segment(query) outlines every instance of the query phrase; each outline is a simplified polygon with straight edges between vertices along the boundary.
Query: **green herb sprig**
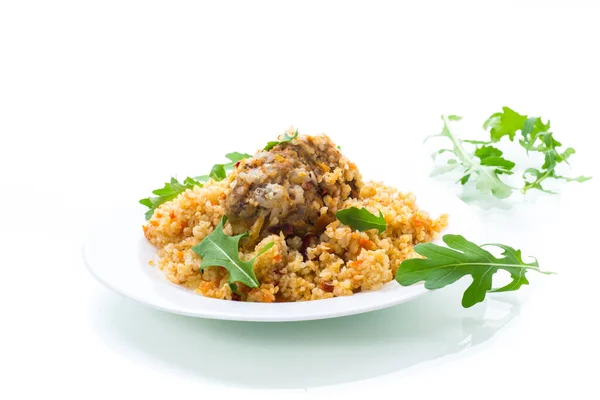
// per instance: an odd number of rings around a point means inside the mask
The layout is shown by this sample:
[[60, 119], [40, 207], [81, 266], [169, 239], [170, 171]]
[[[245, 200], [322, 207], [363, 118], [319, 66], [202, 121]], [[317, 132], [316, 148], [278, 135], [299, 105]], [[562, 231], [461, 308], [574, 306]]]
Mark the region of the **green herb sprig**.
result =
[[[226, 268], [229, 273], [229, 283], [235, 285], [235, 282], [241, 282], [252, 288], [258, 287], [259, 283], [254, 272], [253, 266], [255, 259], [267, 251], [274, 245], [273, 241], [264, 246], [252, 260], [248, 261], [242, 261], [239, 257], [239, 241], [248, 235], [247, 232], [243, 234], [235, 236], [229, 236], [224, 233], [223, 228], [227, 221], [227, 217], [223, 216], [218, 226], [196, 246], [191, 249], [202, 258], [201, 265], [201, 272], [207, 267], [218, 266]], [[233, 286], [232, 290], [237, 290], [237, 286]]]
[[[402, 262], [397, 272], [396, 281], [405, 287], [424, 280], [426, 289], [436, 289], [444, 287], [457, 281], [467, 275], [471, 275], [473, 281], [463, 294], [462, 303], [463, 307], [468, 308], [484, 300], [487, 293], [513, 291], [517, 290], [523, 285], [530, 284], [524, 274], [529, 270], [547, 274], [552, 274], [540, 270], [537, 260], [529, 263], [523, 261], [521, 251], [502, 244], [487, 244], [479, 246], [467, 240], [461, 235], [448, 234], [443, 236], [443, 241], [449, 247], [444, 247], [431, 243], [418, 244], [414, 248], [415, 252], [427, 258], [419, 258], [409, 259]], [[508, 285], [492, 290], [492, 276], [500, 270], [504, 270], [510, 273], [512, 280]], [[495, 246], [503, 250], [502, 257], [497, 258], [482, 247]]]
[[217, 181], [222, 181], [234, 167], [236, 163], [244, 159], [252, 157], [251, 155], [246, 153], [233, 152], [225, 155], [225, 157], [231, 161], [229, 163], [221, 164], [215, 164], [211, 169], [209, 175], [204, 175], [195, 177], [194, 179], [204, 182], [210, 179]]
[[383, 233], [386, 229], [386, 222], [381, 211], [379, 211], [379, 216], [373, 215], [365, 208], [351, 207], [337, 211], [336, 216], [337, 219], [344, 224], [349, 226], [361, 232], [372, 229], [377, 229], [379, 234]]
[[[432, 155], [435, 158], [438, 154], [451, 153], [451, 158], [448, 160], [446, 165], [435, 168], [430, 175], [434, 176], [452, 171], [460, 167], [463, 169], [462, 176], [459, 181], [463, 186], [471, 179], [475, 180], [475, 185], [478, 190], [484, 193], [490, 193], [499, 198], [506, 198], [510, 196], [512, 192], [512, 188], [501, 180], [499, 176], [502, 174], [512, 174], [512, 170], [516, 164], [502, 157], [503, 152], [485, 142], [463, 141], [456, 136], [452, 131], [450, 127], [450, 121], [459, 121], [461, 117], [453, 115], [449, 116], [442, 116], [443, 124], [443, 129], [440, 134], [431, 136], [425, 139], [427, 140], [433, 137], [445, 137], [451, 140], [452, 146], [451, 150], [446, 148], [439, 150]], [[479, 144], [483, 144], [473, 153], [467, 152], [464, 147], [464, 143]]]
[[170, 182], [165, 183], [164, 188], [157, 189], [152, 192], [157, 197], [150, 197], [139, 200], [139, 203], [148, 207], [149, 209], [145, 214], [146, 221], [150, 219], [157, 207], [166, 202], [175, 199], [180, 194], [189, 189], [193, 189], [194, 186], [202, 187], [203, 186], [200, 182], [193, 178], [187, 177], [181, 184], [176, 178], [172, 177]]
[[504, 136], [508, 136], [509, 140], [513, 141], [519, 130], [522, 137], [518, 143], [528, 152], [538, 152], [544, 154], [544, 162], [540, 169], [530, 168], [526, 169], [523, 175], [525, 183], [522, 189], [523, 194], [532, 188], [549, 193], [555, 193], [543, 188], [542, 183], [547, 179], [559, 179], [569, 182], [584, 182], [592, 178], [585, 176], [580, 176], [572, 178], [558, 175], [555, 170], [558, 164], [563, 163], [568, 164], [568, 158], [577, 152], [571, 146], [562, 151], [558, 149], [563, 145], [556, 140], [551, 129], [550, 121], [544, 123], [541, 118], [522, 115], [507, 107], [503, 107], [503, 111], [492, 115], [484, 124], [484, 129], [490, 129], [490, 134], [492, 141], [497, 142]]
[[278, 145], [288, 142], [290, 142], [296, 138], [298, 137], [298, 130], [296, 130], [294, 134], [291, 136], [286, 132], [283, 139], [282, 140], [272, 141], [268, 142], [266, 146], [265, 146], [263, 150], [267, 151]]
[[156, 209], [163, 203], [173, 200], [180, 194], [189, 189], [193, 189], [194, 186], [203, 187], [202, 183], [212, 178], [216, 181], [224, 180], [227, 175], [234, 167], [237, 162], [252, 156], [245, 153], [234, 152], [226, 155], [230, 162], [225, 164], [215, 164], [212, 168], [210, 174], [196, 177], [187, 177], [181, 184], [176, 178], [172, 177], [170, 182], [165, 183], [163, 188], [157, 189], [152, 192], [157, 197], [150, 197], [139, 200], [139, 203], [148, 207], [149, 209], [145, 214], [146, 221], [150, 219]]
[[[472, 140], [461, 140], [451, 131], [450, 122], [462, 119], [456, 115], [442, 116], [444, 126], [441, 133], [428, 137], [445, 137], [451, 140], [452, 148], [444, 148], [437, 151], [433, 154], [433, 158], [445, 153], [450, 154], [450, 158], [446, 165], [438, 166], [432, 171], [431, 176], [442, 174], [462, 168], [462, 177], [457, 181], [464, 185], [472, 178], [475, 182], [475, 186], [480, 192], [489, 193], [496, 197], [501, 199], [509, 197], [515, 189], [525, 193], [532, 188], [549, 193], [554, 193], [541, 186], [546, 179], [558, 179], [570, 182], [585, 182], [592, 177], [582, 176], [572, 178], [560, 175], [556, 171], [556, 167], [561, 163], [568, 163], [567, 159], [576, 152], [570, 146], [563, 151], [559, 149], [562, 145], [554, 136], [550, 129], [550, 121], [544, 123], [541, 118], [522, 115], [507, 107], [503, 107], [503, 111], [492, 115], [485, 121], [483, 126], [485, 130], [489, 130], [490, 141]], [[520, 145], [527, 153], [538, 152], [544, 154], [544, 164], [539, 168], [528, 168], [523, 171], [523, 186], [519, 189], [506, 184], [501, 178], [503, 174], [508, 175], [513, 174], [515, 163], [503, 157], [502, 151], [492, 145], [507, 136], [510, 141], [514, 141], [519, 131], [521, 135], [518, 141]], [[465, 144], [474, 145], [474, 150], [470, 152], [465, 149]]]
[[[202, 183], [212, 179], [215, 181], [223, 181], [233, 169], [237, 163], [244, 159], [251, 158], [251, 154], [237, 152], [233, 152], [225, 155], [229, 162], [225, 163], [214, 164], [208, 175], [204, 175], [186, 178], [183, 183], [179, 183], [176, 178], [171, 178], [171, 181], [166, 183], [163, 188], [154, 190], [152, 193], [158, 195], [155, 197], [149, 197], [138, 201], [149, 208], [145, 215], [146, 219], [150, 219], [156, 209], [162, 204], [175, 198], [186, 190], [191, 189], [195, 186], [203, 187]], [[264, 149], [266, 151], [270, 150], [277, 145], [290, 142], [299, 136], [297, 129], [291, 137], [287, 132], [282, 140], [268, 142]]]

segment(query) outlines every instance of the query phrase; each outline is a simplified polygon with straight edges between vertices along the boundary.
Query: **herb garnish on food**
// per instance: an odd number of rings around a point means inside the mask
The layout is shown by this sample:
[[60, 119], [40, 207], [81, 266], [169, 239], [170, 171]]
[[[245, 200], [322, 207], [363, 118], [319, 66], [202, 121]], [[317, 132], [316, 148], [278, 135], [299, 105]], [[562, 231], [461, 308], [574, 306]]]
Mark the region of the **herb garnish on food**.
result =
[[[524, 274], [530, 269], [545, 274], [552, 274], [540, 270], [537, 260], [527, 263], [522, 259], [521, 251], [502, 244], [487, 244], [480, 246], [468, 241], [461, 235], [448, 234], [443, 236], [443, 240], [449, 248], [436, 245], [432, 243], [424, 243], [416, 245], [413, 249], [426, 259], [417, 258], [405, 260], [401, 264], [396, 275], [396, 281], [405, 287], [424, 280], [426, 289], [438, 289], [453, 283], [466, 275], [472, 275], [473, 283], [465, 290], [462, 300], [463, 307], [468, 308], [483, 300], [488, 292], [501, 292], [518, 290], [522, 285], [530, 284]], [[508, 271], [513, 281], [500, 288], [492, 289], [492, 276], [501, 269]], [[485, 246], [496, 246], [503, 250], [502, 257], [498, 258], [482, 248]]]
[[230, 171], [234, 168], [235, 164], [243, 159], [252, 157], [245, 153], [234, 152], [226, 155], [230, 162], [225, 164], [214, 164], [209, 175], [198, 176], [193, 178], [187, 177], [181, 184], [176, 178], [172, 177], [169, 183], [168, 181], [163, 188], [152, 191], [158, 197], [150, 197], [139, 200], [139, 203], [148, 207], [149, 209], [145, 214], [145, 219], [149, 221], [157, 207], [164, 203], [175, 199], [178, 195], [195, 186], [203, 187], [202, 183], [212, 178], [216, 181], [220, 181], [224, 179]]
[[379, 211], [379, 216], [373, 215], [365, 208], [358, 209], [357, 207], [351, 207], [338, 211], [336, 214], [336, 218], [344, 224], [362, 232], [371, 229], [377, 229], [379, 234], [383, 233], [386, 229], [386, 223], [381, 211]]
[[157, 189], [152, 192], [154, 194], [158, 197], [150, 197], [139, 200], [139, 203], [148, 207], [149, 209], [145, 214], [146, 220], [149, 220], [157, 207], [166, 202], [175, 199], [180, 194], [189, 189], [191, 189], [196, 186], [202, 187], [202, 184], [195, 179], [188, 177], [181, 184], [177, 179], [172, 177], [169, 183], [168, 181], [163, 188]]
[[[500, 199], [509, 197], [515, 189], [500, 179], [502, 174], [511, 175], [514, 171], [515, 163], [504, 158], [502, 151], [492, 145], [506, 136], [513, 142], [519, 131], [521, 135], [518, 141], [528, 154], [532, 152], [541, 152], [544, 156], [544, 164], [539, 168], [528, 168], [523, 171], [523, 185], [520, 189], [523, 194], [532, 188], [549, 193], [554, 193], [542, 187], [542, 182], [548, 179], [559, 179], [569, 182], [575, 181], [580, 182], [588, 181], [591, 177], [581, 176], [572, 178], [559, 175], [555, 169], [559, 163], [568, 163], [567, 159], [576, 152], [570, 147], [561, 152], [558, 148], [563, 145], [555, 139], [550, 129], [550, 121], [544, 124], [541, 118], [522, 115], [507, 107], [503, 107], [503, 111], [492, 115], [486, 121], [483, 126], [486, 132], [489, 128], [490, 141], [472, 140], [461, 140], [450, 130], [450, 121], [457, 121], [462, 118], [454, 115], [442, 116], [444, 126], [441, 133], [432, 137], [447, 137], [452, 143], [452, 148], [445, 148], [437, 151], [433, 154], [433, 158], [444, 153], [453, 153], [445, 165], [437, 167], [430, 174], [434, 176], [462, 168], [462, 177], [457, 181], [464, 185], [470, 180], [474, 180], [476, 188], [481, 192], [489, 193]], [[466, 151], [464, 144], [475, 145], [475, 150], [471, 152]]]
[[196, 180], [205, 182], [209, 179], [213, 179], [216, 181], [221, 181], [226, 178], [227, 174], [233, 169], [236, 163], [246, 158], [250, 158], [252, 156], [246, 153], [233, 152], [225, 155], [225, 157], [231, 161], [229, 163], [221, 164], [214, 164], [209, 174], [210, 175], [206, 175], [195, 177]]
[[238, 257], [239, 241], [249, 233], [234, 236], [228, 236], [223, 231], [223, 226], [227, 221], [227, 217], [223, 216], [218, 226], [196, 246], [191, 249], [202, 258], [201, 265], [201, 271], [210, 266], [220, 266], [226, 268], [229, 273], [229, 283], [241, 282], [252, 288], [258, 287], [259, 283], [254, 272], [253, 266], [256, 258], [270, 249], [274, 245], [273, 241], [264, 246], [252, 260], [248, 261], [243, 261]]
[[[224, 180], [233, 169], [237, 163], [244, 159], [253, 157], [250, 154], [237, 152], [231, 152], [224, 156], [231, 162], [227, 163], [213, 165], [208, 175], [202, 175], [191, 178], [187, 177], [183, 184], [179, 183], [176, 178], [171, 178], [171, 183], [166, 183], [164, 188], [155, 190], [151, 193], [158, 195], [158, 197], [150, 197], [138, 201], [149, 208], [145, 215], [146, 220], [150, 219], [157, 207], [166, 202], [174, 199], [186, 190], [191, 189], [195, 186], [203, 187], [201, 182], [205, 182], [211, 179], [218, 181]], [[264, 150], [269, 150], [280, 144], [289, 142], [298, 137], [298, 130], [296, 130], [292, 136], [285, 132], [283, 140], [271, 141], [265, 146]]]
[[262, 149], [267, 151], [278, 145], [283, 143], [290, 142], [294, 139], [298, 137], [298, 130], [296, 130], [294, 134], [291, 136], [286, 132], [283, 139], [279, 141], [271, 141], [267, 143], [268, 144]]

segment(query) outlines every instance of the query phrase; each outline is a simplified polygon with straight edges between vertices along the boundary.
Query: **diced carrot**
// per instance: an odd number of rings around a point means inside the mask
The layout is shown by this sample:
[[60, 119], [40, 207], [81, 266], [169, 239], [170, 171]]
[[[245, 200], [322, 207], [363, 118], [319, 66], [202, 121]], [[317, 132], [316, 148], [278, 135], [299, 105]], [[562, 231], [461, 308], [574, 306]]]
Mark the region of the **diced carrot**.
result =
[[362, 238], [359, 241], [359, 245], [364, 248], [368, 250], [374, 250], [376, 247], [375, 243], [368, 239]]
[[364, 261], [363, 259], [360, 259], [358, 260], [350, 262], [352, 263], [352, 266], [357, 266], [361, 265]]
[[264, 302], [269, 303], [273, 302], [275, 300], [275, 296], [267, 290], [266, 289], [262, 289], [263, 298]]
[[212, 290], [215, 288], [215, 284], [212, 282], [206, 281], [202, 281], [201, 283], [200, 281], [199, 289], [204, 292], [207, 291]]

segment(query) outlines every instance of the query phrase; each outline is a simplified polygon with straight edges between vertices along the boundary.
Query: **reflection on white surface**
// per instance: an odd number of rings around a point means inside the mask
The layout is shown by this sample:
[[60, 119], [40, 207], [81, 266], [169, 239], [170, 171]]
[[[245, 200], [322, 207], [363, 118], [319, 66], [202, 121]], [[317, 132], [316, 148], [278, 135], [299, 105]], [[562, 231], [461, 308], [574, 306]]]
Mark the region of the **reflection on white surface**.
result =
[[[519, 302], [507, 303], [491, 299], [471, 309], [463, 309], [460, 305], [460, 296], [467, 283], [430, 293], [407, 303], [384, 310], [334, 319], [302, 322], [272, 323], [235, 322], [184, 317], [151, 309], [104, 290], [91, 302], [89, 315], [92, 328], [109, 347], [134, 361], [141, 362], [223, 385], [262, 388], [305, 388], [340, 384], [389, 374], [481, 344], [489, 339], [519, 313]], [[499, 297], [503, 301], [510, 297]]]

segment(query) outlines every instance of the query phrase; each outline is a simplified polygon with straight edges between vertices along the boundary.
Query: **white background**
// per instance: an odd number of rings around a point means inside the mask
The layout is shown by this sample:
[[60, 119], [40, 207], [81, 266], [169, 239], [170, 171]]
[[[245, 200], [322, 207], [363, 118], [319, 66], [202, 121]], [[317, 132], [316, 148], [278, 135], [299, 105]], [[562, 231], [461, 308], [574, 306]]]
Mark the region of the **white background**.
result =
[[[0, 3], [0, 231], [1, 261], [0, 398], [7, 399], [61, 397], [95, 398], [270, 398], [313, 396], [379, 398], [517, 398], [559, 396], [581, 399], [598, 398], [598, 259], [598, 115], [600, 110], [599, 11], [581, 2], [525, 2], [523, 8], [513, 8], [517, 2], [422, 2], [420, 10], [378, 2], [219, 3], [142, 1], [60, 2], [4, 1]], [[541, 267], [559, 274], [531, 278], [532, 285], [515, 294], [494, 297], [469, 311], [459, 307], [460, 287], [449, 288], [387, 310], [334, 320], [281, 324], [233, 323], [184, 318], [148, 309], [103, 289], [86, 271], [79, 252], [87, 224], [117, 206], [132, 204], [173, 175], [203, 174], [228, 151], [252, 151], [292, 124], [305, 133], [327, 132], [369, 178], [426, 179], [432, 163], [421, 139], [439, 130], [441, 113], [463, 114], [475, 128], [468, 135], [478, 135], [477, 125], [503, 105], [551, 119], [558, 140], [577, 149], [570, 173], [596, 175], [590, 183], [562, 185], [560, 195], [517, 196], [510, 210], [474, 210], [486, 228], [485, 240], [510, 244], [538, 257]], [[455, 185], [430, 179], [430, 183], [455, 192]]]

